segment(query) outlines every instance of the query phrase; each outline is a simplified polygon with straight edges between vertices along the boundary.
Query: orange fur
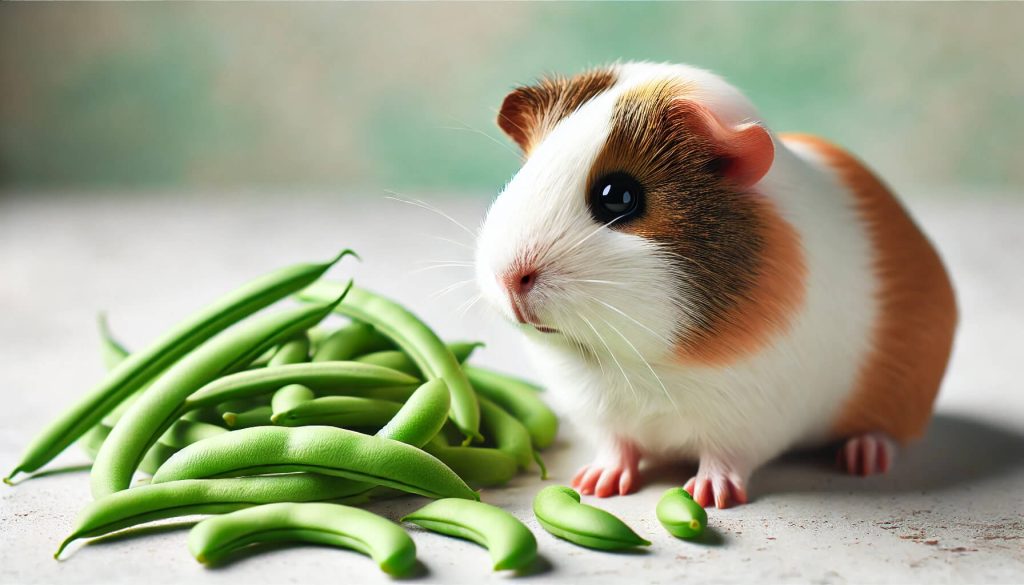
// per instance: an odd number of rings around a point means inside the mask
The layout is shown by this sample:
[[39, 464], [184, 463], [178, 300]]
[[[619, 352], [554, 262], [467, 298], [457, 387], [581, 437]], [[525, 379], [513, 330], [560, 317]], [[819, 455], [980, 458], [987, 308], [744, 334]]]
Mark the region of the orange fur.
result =
[[871, 350], [861, 365], [854, 391], [831, 427], [835, 437], [847, 437], [881, 430], [902, 443], [922, 434], [930, 418], [934, 401], [948, 362], [957, 320], [957, 310], [952, 285], [937, 252], [894, 196], [862, 163], [840, 148], [812, 135], [783, 134], [784, 142], [798, 142], [808, 145], [821, 155], [851, 192], [855, 207], [868, 232], [873, 250], [873, 270], [877, 279], [876, 297], [879, 313], [873, 328]]
[[806, 267], [799, 236], [791, 224], [782, 218], [769, 200], [761, 198], [756, 200], [763, 248], [756, 276], [750, 292], [728, 310], [709, 334], [689, 337], [676, 346], [676, 355], [682, 363], [702, 365], [724, 365], [756, 352], [775, 336], [786, 331], [792, 318], [802, 305], [805, 297]]

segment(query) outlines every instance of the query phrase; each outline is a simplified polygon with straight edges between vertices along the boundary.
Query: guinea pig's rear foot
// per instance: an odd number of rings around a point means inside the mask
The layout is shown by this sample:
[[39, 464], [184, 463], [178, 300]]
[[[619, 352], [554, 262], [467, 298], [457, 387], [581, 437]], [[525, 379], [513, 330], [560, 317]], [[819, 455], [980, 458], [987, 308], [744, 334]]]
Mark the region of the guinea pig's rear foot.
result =
[[641, 458], [640, 450], [632, 442], [619, 440], [601, 450], [593, 463], [584, 466], [576, 473], [570, 485], [584, 495], [595, 495], [602, 498], [614, 495], [626, 495], [636, 490], [639, 482], [639, 465]]
[[837, 464], [849, 474], [866, 476], [884, 473], [889, 470], [895, 455], [895, 442], [883, 433], [868, 433], [848, 439], [837, 453]]
[[684, 486], [685, 490], [691, 494], [696, 502], [705, 507], [713, 504], [720, 509], [747, 503], [748, 497], [745, 486], [748, 473], [739, 471], [736, 467], [714, 459], [702, 457], [697, 475], [689, 479]]

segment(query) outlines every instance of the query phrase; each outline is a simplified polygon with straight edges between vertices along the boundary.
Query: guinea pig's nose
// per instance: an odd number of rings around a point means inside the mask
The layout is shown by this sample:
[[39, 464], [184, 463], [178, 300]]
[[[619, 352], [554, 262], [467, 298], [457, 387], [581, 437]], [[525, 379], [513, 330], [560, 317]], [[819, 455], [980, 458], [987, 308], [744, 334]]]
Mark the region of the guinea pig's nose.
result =
[[510, 292], [518, 296], [525, 296], [534, 286], [538, 277], [536, 269], [532, 267], [523, 267], [509, 270], [502, 279], [503, 286]]

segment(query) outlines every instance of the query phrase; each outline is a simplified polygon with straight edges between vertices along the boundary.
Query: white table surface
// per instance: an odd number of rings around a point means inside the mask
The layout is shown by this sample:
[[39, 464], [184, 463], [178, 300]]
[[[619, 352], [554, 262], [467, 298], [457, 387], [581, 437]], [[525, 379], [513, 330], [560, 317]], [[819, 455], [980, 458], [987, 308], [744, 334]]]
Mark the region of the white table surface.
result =
[[[675, 540], [662, 530], [652, 513], [662, 490], [687, 479], [687, 468], [659, 470], [639, 494], [598, 501], [654, 542], [647, 552], [632, 554], [595, 553], [555, 539], [537, 526], [529, 506], [542, 484], [537, 477], [521, 476], [507, 488], [484, 490], [483, 500], [504, 506], [534, 529], [543, 559], [524, 580], [540, 582], [816, 582], [1024, 582], [1024, 270], [1024, 198], [980, 199], [967, 192], [952, 197], [912, 199], [915, 212], [942, 249], [955, 279], [963, 315], [953, 363], [939, 400], [938, 412], [925, 439], [900, 454], [889, 476], [866, 479], [845, 477], [830, 467], [827, 456], [790, 456], [763, 469], [751, 479], [751, 504], [726, 511], [709, 510], [711, 538], [702, 544]], [[476, 361], [529, 376], [515, 332], [480, 306], [460, 317], [456, 310], [473, 291], [469, 285], [433, 298], [430, 293], [472, 275], [466, 267], [415, 271], [431, 261], [468, 260], [471, 252], [432, 236], [468, 241], [469, 235], [429, 212], [371, 195], [362, 197], [197, 194], [184, 197], [162, 194], [126, 198], [5, 195], [0, 195], [0, 469], [10, 470], [30, 436], [102, 375], [93, 319], [97, 310], [107, 309], [115, 332], [130, 346], [140, 345], [208, 299], [264, 271], [293, 262], [327, 257], [347, 245], [363, 254], [364, 263], [346, 262], [334, 271], [407, 303], [446, 338], [481, 338], [489, 344]], [[388, 581], [368, 559], [344, 550], [294, 546], [246, 556], [219, 569], [205, 569], [186, 550], [187, 523], [139, 531], [128, 537], [72, 546], [61, 563], [50, 556], [89, 497], [87, 471], [80, 469], [0, 487], [0, 583], [355, 583]], [[510, 574], [490, 574], [487, 553], [465, 542], [413, 530], [422, 564], [419, 582], [472, 583], [510, 579]], [[565, 424], [557, 444], [545, 454], [553, 482], [565, 483], [591, 453]], [[473, 228], [483, 213], [485, 199], [434, 198], [435, 203]], [[413, 498], [377, 504], [374, 509], [393, 518], [423, 502]], [[73, 446], [51, 468], [82, 466], [88, 459]]]

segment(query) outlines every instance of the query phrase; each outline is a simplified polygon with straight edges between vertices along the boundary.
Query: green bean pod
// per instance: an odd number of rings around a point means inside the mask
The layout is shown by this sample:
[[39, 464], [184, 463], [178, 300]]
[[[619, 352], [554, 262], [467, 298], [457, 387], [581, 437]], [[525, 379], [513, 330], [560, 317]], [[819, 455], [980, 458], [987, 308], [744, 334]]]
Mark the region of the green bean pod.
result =
[[536, 387], [526, 382], [504, 374], [473, 366], [465, 366], [464, 369], [475, 390], [482, 396], [491, 400], [521, 422], [529, 432], [534, 445], [539, 449], [544, 449], [553, 442], [558, 430], [558, 419], [548, 406], [539, 397]]
[[310, 342], [305, 330], [298, 335], [279, 346], [270, 359], [267, 365], [272, 367], [281, 365], [306, 362], [309, 358], [309, 352]]
[[186, 480], [163, 484], [149, 484], [114, 493], [89, 503], [79, 514], [72, 532], [63, 542], [54, 556], [58, 557], [68, 544], [78, 539], [96, 537], [134, 526], [163, 519], [198, 514], [220, 514], [259, 504], [287, 501], [291, 502], [337, 500], [353, 497], [367, 489], [368, 485], [340, 478], [316, 474], [288, 474], [274, 476], [216, 479]]
[[272, 425], [272, 408], [268, 405], [262, 405], [240, 412], [224, 412], [223, 417], [225, 424], [233, 430], [249, 428], [268, 425]]
[[152, 481], [156, 484], [177, 480], [302, 471], [321, 473], [389, 487], [434, 498], [451, 497], [478, 499], [477, 495], [455, 473], [436, 458], [417, 448], [400, 442], [332, 427], [312, 426], [293, 428], [275, 426], [251, 428], [232, 432], [192, 444], [171, 457], [155, 474]]
[[448, 498], [432, 502], [402, 518], [402, 522], [409, 522], [431, 531], [472, 541], [488, 549], [493, 563], [493, 570], [517, 570], [527, 567], [535, 560], [537, 553], [537, 542], [531, 531], [513, 515], [493, 505], [475, 501]]
[[514, 458], [520, 469], [528, 469], [534, 461], [534, 456], [530, 434], [522, 423], [493, 402], [481, 396], [479, 400], [481, 412], [481, 426], [489, 440], [493, 440], [497, 448]]
[[349, 428], [354, 427], [379, 429], [388, 423], [402, 408], [402, 404], [394, 401], [348, 396], [327, 396], [304, 402], [287, 411], [275, 414], [271, 418], [273, 424], [289, 427], [316, 425], [323, 425]]
[[697, 538], [703, 533], [707, 525], [707, 514], [704, 508], [698, 504], [684, 488], [674, 487], [666, 491], [660, 499], [656, 509], [656, 515], [659, 521], [668, 532], [674, 536], [685, 539]]
[[[186, 410], [219, 404], [228, 401], [265, 395], [289, 384], [300, 384], [320, 394], [339, 394], [380, 397], [385, 398], [392, 396], [397, 400], [406, 400], [420, 381], [415, 378], [397, 371], [372, 365], [353, 362], [332, 361], [319, 363], [299, 363], [239, 372], [216, 379], [190, 395], [182, 408]], [[377, 395], [377, 390], [385, 390]]]
[[322, 340], [312, 358], [313, 362], [330, 361], [344, 361], [351, 360], [357, 356], [367, 353], [392, 349], [393, 344], [369, 324], [358, 322], [353, 322], [332, 332]]
[[446, 446], [441, 446], [434, 444], [429, 444], [423, 449], [434, 456], [455, 472], [464, 481], [474, 488], [504, 485], [516, 476], [518, 470], [516, 460], [506, 453], [496, 449], [480, 447]]
[[435, 379], [426, 382], [418, 388], [395, 415], [378, 431], [377, 436], [406, 443], [420, 448], [437, 435], [445, 423], [450, 406], [450, 395], [443, 379]]
[[272, 412], [271, 421], [276, 416], [298, 406], [315, 398], [315, 393], [309, 387], [299, 384], [290, 384], [281, 388], [274, 393], [271, 402], [271, 408]]
[[138, 470], [148, 475], [152, 475], [172, 456], [181, 449], [168, 445], [158, 441], [151, 446], [149, 448], [138, 465]]
[[[62, 414], [42, 431], [27, 447], [20, 461], [5, 479], [8, 483], [17, 473], [34, 471], [47, 463], [113, 410], [118, 404], [182, 357], [234, 323], [315, 281], [340, 259], [351, 252], [347, 250], [328, 262], [319, 264], [303, 264], [287, 267], [258, 278], [220, 298], [183, 321], [145, 348], [131, 354], [73, 406]], [[104, 491], [114, 486], [107, 486], [99, 491]], [[136, 455], [141, 456], [142, 448]]]
[[[390, 350], [365, 354], [354, 358], [354, 361], [373, 364], [397, 370], [419, 378], [423, 375], [420, 370], [408, 355], [401, 351], [395, 350]], [[456, 342], [447, 344], [448, 348], [459, 362], [463, 363], [469, 358], [476, 348], [483, 346], [482, 342]]]
[[101, 355], [104, 366], [107, 371], [113, 370], [131, 354], [111, 333], [107, 319], [106, 314], [101, 312], [97, 316], [97, 326], [100, 334], [101, 346]]
[[325, 304], [291, 308], [275, 313], [259, 316], [218, 334], [172, 366], [146, 390], [117, 423], [102, 446], [92, 467], [91, 480], [93, 497], [99, 497], [128, 487], [132, 476], [145, 452], [168, 427], [183, 414], [180, 408], [189, 395], [216, 378], [250, 362], [254, 356], [319, 322], [327, 315], [338, 301]]
[[[469, 441], [480, 441], [484, 438], [479, 433], [479, 408], [475, 394], [459, 363], [437, 335], [424, 323], [409, 311], [397, 303], [367, 290], [354, 287], [344, 300], [336, 306], [335, 311], [371, 325], [398, 345], [415, 363], [428, 379], [439, 378], [444, 379], [451, 395], [451, 418]], [[328, 298], [337, 298], [336, 293], [340, 290], [338, 284], [320, 281], [298, 293], [299, 298], [307, 301], [320, 302]]]
[[547, 531], [555, 536], [585, 547], [604, 550], [616, 550], [640, 546], [649, 546], [650, 542], [640, 537], [622, 521], [608, 512], [592, 506], [581, 503], [579, 494], [569, 487], [556, 485], [544, 488], [535, 497], [533, 504], [534, 513], [540, 525]]
[[226, 433], [228, 431], [222, 427], [207, 423], [187, 420], [185, 419], [179, 419], [160, 436], [159, 441], [166, 445], [180, 449], [204, 439]]
[[372, 558], [384, 572], [393, 575], [404, 575], [412, 569], [416, 560], [416, 550], [414, 542], [400, 526], [382, 517], [362, 509], [337, 504], [317, 503], [276, 503], [262, 505], [209, 518], [196, 525], [189, 534], [189, 549], [198, 561], [205, 563], [216, 563], [237, 550], [256, 543], [302, 541], [341, 547], [354, 550]]

